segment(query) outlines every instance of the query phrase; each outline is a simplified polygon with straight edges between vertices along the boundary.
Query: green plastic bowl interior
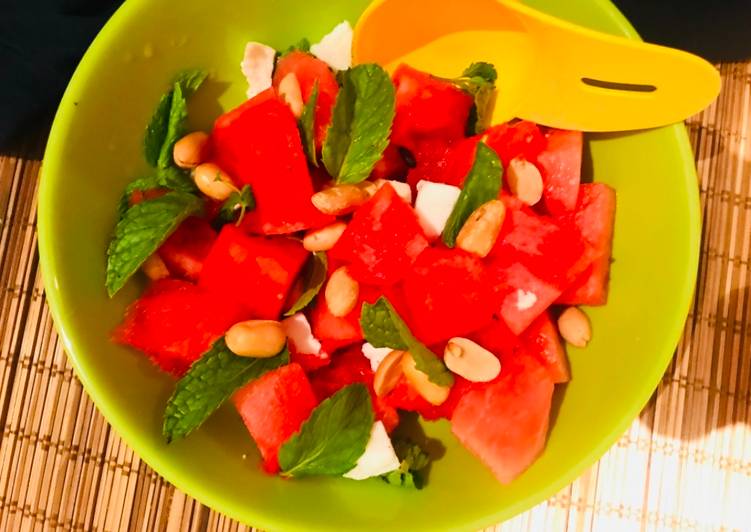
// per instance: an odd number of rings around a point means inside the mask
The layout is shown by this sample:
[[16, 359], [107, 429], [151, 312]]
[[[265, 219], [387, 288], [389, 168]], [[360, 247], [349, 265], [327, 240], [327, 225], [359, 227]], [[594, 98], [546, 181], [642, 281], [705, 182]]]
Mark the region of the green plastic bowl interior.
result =
[[[117, 200], [125, 184], [147, 170], [140, 151], [144, 127], [169, 80], [180, 69], [197, 66], [210, 68], [214, 80], [193, 99], [191, 119], [194, 127], [209, 128], [216, 115], [242, 101], [245, 88], [238, 68], [245, 41], [255, 40], [282, 47], [305, 36], [316, 40], [343, 18], [355, 22], [367, 0], [223, 0], [209, 4], [201, 0], [128, 0], [101, 32], [79, 66], [59, 108], [46, 152], [39, 202], [39, 245], [49, 304], [66, 349], [85, 388], [110, 423], [132, 448], [167, 480], [204, 503], [232, 517], [263, 528], [294, 530], [474, 529], [505, 520], [554, 494], [594, 461], [620, 436], [648, 399], [667, 366], [682, 329], [695, 282], [700, 228], [698, 193], [693, 160], [684, 127], [679, 125], [646, 132], [590, 136], [585, 173], [617, 188], [618, 203], [610, 304], [590, 311], [595, 337], [586, 350], [570, 349], [573, 381], [557, 393], [558, 408], [545, 452], [529, 470], [509, 486], [500, 486], [483, 466], [457, 443], [446, 423], [425, 423], [425, 432], [444, 441], [446, 454], [433, 465], [427, 489], [412, 491], [393, 488], [378, 480], [362, 482], [321, 478], [289, 482], [260, 472], [258, 455], [238, 416], [226, 407], [190, 438], [167, 446], [160, 435], [162, 410], [174, 384], [138, 354], [110, 343], [109, 334], [142, 286], [136, 280], [111, 301], [104, 290], [104, 252], [113, 224]], [[597, 29], [638, 39], [627, 22], [607, 0], [534, 0], [535, 7]]]

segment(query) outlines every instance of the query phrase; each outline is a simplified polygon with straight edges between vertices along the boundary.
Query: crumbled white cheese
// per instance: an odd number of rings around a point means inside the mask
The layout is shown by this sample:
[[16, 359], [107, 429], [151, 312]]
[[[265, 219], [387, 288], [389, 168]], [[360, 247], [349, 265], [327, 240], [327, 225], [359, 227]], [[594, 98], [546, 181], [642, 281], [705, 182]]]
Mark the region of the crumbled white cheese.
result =
[[415, 203], [415, 210], [422, 227], [429, 239], [435, 239], [441, 234], [461, 192], [461, 188], [451, 185], [422, 180], [417, 183], [417, 197]]
[[352, 51], [353, 29], [347, 20], [335, 26], [333, 30], [322, 38], [318, 43], [314, 44], [310, 47], [310, 52], [317, 57], [326, 63], [335, 70], [346, 70], [352, 66]]
[[537, 298], [536, 294], [530, 291], [526, 291], [522, 289], [518, 289], [516, 292], [517, 301], [516, 306], [518, 310], [528, 310], [537, 302]]
[[392, 349], [387, 347], [377, 348], [367, 342], [362, 345], [362, 354], [369, 360], [372, 371], [375, 372], [385, 357], [388, 356]]
[[249, 99], [271, 87], [276, 53], [275, 49], [263, 44], [255, 42], [248, 42], [246, 45], [243, 59], [241, 63], [241, 70], [248, 83], [247, 98]]
[[306, 317], [303, 313], [299, 312], [281, 321], [282, 325], [289, 340], [293, 345], [295, 352], [302, 354], [319, 354], [321, 350], [321, 343], [313, 336], [311, 327]]
[[410, 185], [406, 183], [393, 180], [379, 179], [374, 182], [380, 190], [386, 183], [392, 186], [397, 195], [410, 205], [412, 204], [412, 191]]
[[355, 467], [351, 470], [343, 475], [344, 477], [356, 480], [360, 480], [385, 474], [395, 470], [400, 466], [400, 462], [394, 450], [393, 446], [384, 426], [381, 421], [376, 421], [372, 428], [370, 438], [364, 452], [358, 460]]

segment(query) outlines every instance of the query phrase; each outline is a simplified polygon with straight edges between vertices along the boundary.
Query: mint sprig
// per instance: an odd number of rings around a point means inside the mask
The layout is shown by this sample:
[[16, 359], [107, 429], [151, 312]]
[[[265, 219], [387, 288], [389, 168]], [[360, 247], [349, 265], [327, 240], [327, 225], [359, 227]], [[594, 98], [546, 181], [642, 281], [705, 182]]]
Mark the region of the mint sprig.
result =
[[166, 239], [184, 219], [202, 209], [203, 201], [191, 193], [172, 191], [158, 198], [144, 201], [129, 208], [118, 222], [107, 252], [106, 285], [109, 296], [113, 296], [138, 269], [141, 265]]
[[464, 181], [464, 185], [444, 228], [442, 235], [443, 242], [449, 247], [455, 246], [457, 236], [462, 227], [473, 211], [486, 202], [497, 198], [501, 187], [503, 169], [498, 156], [495, 151], [482, 142], [478, 142], [475, 159], [473, 165]]
[[359, 183], [367, 178], [387, 147], [395, 109], [395, 90], [390, 78], [383, 68], [374, 64], [362, 64], [343, 72], [338, 76], [342, 85], [337, 96], [322, 153], [323, 163], [329, 174], [339, 183]]
[[353, 469], [366, 448], [374, 420], [374, 415], [369, 392], [363, 384], [357, 383], [343, 388], [317, 406], [298, 432], [291, 436], [279, 449], [279, 463], [284, 477], [297, 477], [317, 475], [328, 475], [339, 476]]
[[163, 434], [168, 443], [176, 439], [184, 437], [197, 428], [239, 388], [268, 372], [289, 363], [289, 353], [286, 348], [276, 356], [268, 358], [241, 357], [234, 354], [227, 348], [224, 338], [219, 338], [202, 357], [192, 364], [189, 371], [177, 382], [176, 387], [166, 406], [163, 418]]
[[495, 83], [497, 79], [497, 72], [492, 64], [484, 62], [475, 62], [465, 69], [460, 77], [446, 80], [473, 96], [474, 102], [468, 125], [469, 134], [481, 133], [490, 126], [496, 95]]
[[400, 461], [400, 467], [380, 477], [388, 484], [409, 488], [421, 489], [424, 484], [423, 471], [430, 463], [430, 457], [420, 446], [410, 440], [402, 439], [393, 440], [394, 449]]
[[238, 227], [243, 219], [246, 213], [255, 209], [256, 204], [254, 195], [250, 186], [246, 184], [242, 188], [231, 193], [229, 197], [224, 202], [221, 207], [217, 216], [218, 220], [223, 223], [235, 223]]
[[415, 365], [417, 369], [427, 375], [430, 381], [440, 386], [451, 386], [454, 382], [453, 376], [438, 356], [431, 351], [414, 337], [406, 324], [386, 298], [381, 296], [374, 304], [363, 303], [360, 321], [361, 326], [366, 341], [375, 347], [386, 347], [397, 350], [408, 350], [415, 361]]
[[197, 90], [207, 77], [205, 70], [191, 69], [179, 73], [173, 81], [170, 90], [163, 94], [147, 127], [144, 142], [144, 155], [147, 163], [153, 167], [166, 168], [172, 165], [172, 149], [175, 143], [185, 132], [185, 120], [187, 116], [187, 98]]
[[308, 100], [305, 104], [298, 124], [304, 151], [308, 159], [314, 166], [318, 167], [317, 153], [315, 141], [315, 110], [317, 103], [319, 91], [318, 79], [314, 83], [312, 91]]
[[313, 300], [319, 292], [325, 281], [328, 268], [328, 260], [325, 252], [316, 252], [311, 255], [302, 272], [303, 278], [303, 292], [297, 300], [283, 316], [291, 316], [307, 307]]
[[191, 193], [196, 192], [197, 188], [189, 173], [176, 167], [170, 167], [165, 169], [157, 168], [155, 174], [145, 177], [137, 179], [127, 185], [121, 197], [118, 207], [118, 220], [122, 218], [127, 210], [130, 206], [130, 199], [132, 194], [137, 191], [146, 191], [161, 188], [176, 191], [181, 191]]

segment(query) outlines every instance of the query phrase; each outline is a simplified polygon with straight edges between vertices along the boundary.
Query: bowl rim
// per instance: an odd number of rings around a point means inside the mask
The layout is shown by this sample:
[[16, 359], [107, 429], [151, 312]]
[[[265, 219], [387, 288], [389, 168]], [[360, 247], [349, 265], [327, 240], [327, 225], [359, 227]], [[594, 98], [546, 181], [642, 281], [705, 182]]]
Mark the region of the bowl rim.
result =
[[[99, 58], [109, 53], [107, 46], [109, 40], [115, 36], [122, 22], [147, 4], [151, 0], [129, 0], [120, 6], [95, 38], [77, 67], [64, 93], [55, 116], [43, 158], [37, 208], [38, 242], [41, 271], [48, 305], [57, 331], [69, 359], [86, 393], [107, 421], [123, 440], [149, 466], [171, 484], [205, 505], [239, 521], [269, 529], [308, 530], [303, 523], [285, 520], [284, 516], [273, 516], [257, 511], [252, 505], [237, 507], [160, 458], [160, 452], [150, 452], [137, 429], [119, 416], [106, 389], [90, 376], [87, 363], [79, 358], [70, 315], [63, 310], [62, 291], [57, 281], [59, 256], [54, 253], [54, 184], [63, 174], [61, 170], [63, 148], [68, 130], [74, 126], [74, 100], [79, 88], [86, 84], [89, 74], [96, 69]], [[701, 225], [700, 198], [694, 157], [685, 126], [681, 122], [664, 128], [672, 133], [682, 164], [681, 171], [687, 182], [687, 197], [689, 204], [689, 239], [690, 243], [684, 288], [676, 305], [679, 309], [666, 332], [659, 348], [655, 350], [659, 363], [654, 364], [651, 372], [645, 374], [642, 386], [633, 393], [623, 416], [599, 442], [544, 489], [532, 493], [512, 505], [467, 523], [461, 529], [474, 530], [502, 522], [549, 498], [576, 479], [585, 469], [601, 458], [631, 424], [656, 389], [672, 357], [681, 336], [693, 297], [699, 265]], [[640, 40], [639, 35], [627, 19], [610, 0], [590, 0], [618, 27], [620, 34], [628, 38]]]

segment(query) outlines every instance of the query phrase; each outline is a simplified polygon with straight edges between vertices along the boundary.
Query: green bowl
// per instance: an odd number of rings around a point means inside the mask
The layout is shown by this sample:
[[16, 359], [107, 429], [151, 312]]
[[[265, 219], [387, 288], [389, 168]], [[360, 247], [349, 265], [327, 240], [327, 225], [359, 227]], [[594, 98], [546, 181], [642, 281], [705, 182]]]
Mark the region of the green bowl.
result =
[[[134, 281], [110, 301], [104, 289], [105, 248], [113, 225], [116, 203], [125, 183], [146, 170], [140, 151], [145, 124], [168, 81], [180, 69], [193, 66], [209, 67], [215, 78], [192, 102], [193, 127], [208, 128], [220, 111], [242, 102], [245, 92], [238, 66], [246, 40], [256, 40], [280, 47], [306, 36], [316, 39], [344, 18], [354, 22], [368, 0], [223, 0], [209, 5], [202, 0], [128, 0], [96, 39], [75, 73], [59, 108], [46, 151], [39, 201], [39, 246], [49, 305], [69, 356], [88, 393], [118, 433], [150, 466], [179, 488], [209, 506], [246, 523], [270, 529], [305, 530], [397, 530], [475, 529], [505, 520], [556, 493], [604, 453], [624, 431], [657, 386], [679, 339], [695, 283], [700, 233], [698, 191], [692, 155], [683, 125], [636, 133], [589, 136], [586, 172], [618, 189], [618, 206], [610, 304], [589, 311], [595, 335], [588, 349], [569, 351], [574, 380], [557, 394], [558, 408], [545, 452], [535, 464], [511, 485], [501, 487], [484, 467], [458, 444], [445, 422], [424, 424], [426, 433], [443, 440], [447, 453], [433, 465], [428, 486], [420, 491], [396, 489], [376, 479], [364, 482], [325, 478], [288, 481], [264, 475], [258, 467], [258, 455], [238, 416], [226, 407], [190, 438], [167, 446], [161, 436], [161, 413], [174, 384], [138, 354], [110, 343], [109, 334], [141, 287]], [[530, 3], [553, 14], [601, 30], [634, 38], [639, 37], [608, 0], [535, 0]]]

